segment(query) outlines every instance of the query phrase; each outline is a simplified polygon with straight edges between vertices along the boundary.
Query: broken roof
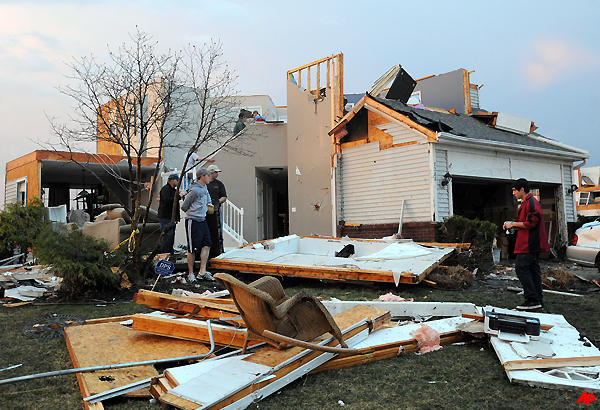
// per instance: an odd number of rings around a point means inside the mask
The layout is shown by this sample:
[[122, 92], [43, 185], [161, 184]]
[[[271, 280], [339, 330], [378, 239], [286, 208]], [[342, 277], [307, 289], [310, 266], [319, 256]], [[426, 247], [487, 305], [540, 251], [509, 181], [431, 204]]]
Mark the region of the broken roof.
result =
[[399, 101], [371, 96], [367, 94], [359, 104], [351, 111], [331, 130], [330, 134], [334, 134], [346, 123], [350, 121], [364, 105], [373, 106], [384, 106], [399, 114], [414, 124], [413, 128], [423, 128], [430, 132], [434, 132], [440, 137], [462, 137], [468, 141], [475, 142], [505, 144], [509, 146], [543, 150], [565, 155], [570, 155], [580, 159], [589, 158], [587, 151], [565, 145], [542, 136], [536, 133], [525, 135], [514, 132], [502, 130], [487, 125], [476, 117], [469, 115], [448, 113], [417, 108], [409, 106]]

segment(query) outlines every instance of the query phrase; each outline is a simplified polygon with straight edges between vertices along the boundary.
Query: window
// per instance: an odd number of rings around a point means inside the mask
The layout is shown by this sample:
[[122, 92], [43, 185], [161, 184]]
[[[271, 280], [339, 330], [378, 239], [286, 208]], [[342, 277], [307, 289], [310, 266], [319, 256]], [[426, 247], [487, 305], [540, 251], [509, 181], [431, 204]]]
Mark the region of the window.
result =
[[18, 201], [22, 204], [26, 204], [27, 200], [27, 180], [17, 181], [17, 201]]

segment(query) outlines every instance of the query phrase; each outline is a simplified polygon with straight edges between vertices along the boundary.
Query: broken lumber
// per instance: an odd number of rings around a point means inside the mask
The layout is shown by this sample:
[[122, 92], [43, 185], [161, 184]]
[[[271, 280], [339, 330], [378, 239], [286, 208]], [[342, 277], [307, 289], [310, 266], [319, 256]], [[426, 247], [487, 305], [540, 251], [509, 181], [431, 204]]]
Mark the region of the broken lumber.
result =
[[213, 301], [200, 300], [192, 297], [182, 297], [174, 296], [162, 293], [144, 290], [139, 290], [134, 297], [134, 302], [145, 305], [150, 308], [164, 311], [172, 313], [187, 314], [208, 319], [232, 318], [231, 320], [238, 323], [244, 323], [239, 317], [238, 308], [233, 304], [216, 303]]
[[[207, 323], [206, 321], [178, 317], [159, 312], [149, 314], [137, 314], [132, 316], [133, 323], [131, 328], [153, 334], [187, 340], [205, 342], [209, 342], [209, 335]], [[212, 330], [215, 343], [224, 346], [232, 346], [240, 348], [243, 346], [247, 330], [244, 328], [212, 324]], [[254, 345], [260, 343], [257, 341], [251, 341], [248, 345]]]
[[587, 367], [600, 366], [600, 356], [593, 356], [589, 357], [579, 357], [557, 358], [523, 360], [506, 361], [503, 366], [506, 371], [521, 370], [531, 370], [539, 368], [550, 368], [573, 367]]
[[[183, 410], [202, 408], [220, 409], [229, 406], [233, 408], [245, 408], [254, 401], [273, 393], [330, 359], [335, 354], [314, 351], [296, 347], [284, 350], [279, 350], [271, 346], [266, 346], [251, 354], [241, 357], [206, 361], [183, 368], [168, 369], [165, 374], [170, 373], [168, 385], [178, 385], [157, 397], [162, 403], [175, 406]], [[367, 307], [356, 307], [333, 317], [343, 333], [344, 340], [350, 346], [367, 337], [370, 327], [376, 328], [389, 321], [389, 312]], [[325, 341], [325, 345], [336, 346], [340, 343], [334, 337], [317, 339]], [[157, 383], [152, 387], [152, 392], [160, 392], [165, 383]], [[191, 368], [195, 373], [190, 376]]]

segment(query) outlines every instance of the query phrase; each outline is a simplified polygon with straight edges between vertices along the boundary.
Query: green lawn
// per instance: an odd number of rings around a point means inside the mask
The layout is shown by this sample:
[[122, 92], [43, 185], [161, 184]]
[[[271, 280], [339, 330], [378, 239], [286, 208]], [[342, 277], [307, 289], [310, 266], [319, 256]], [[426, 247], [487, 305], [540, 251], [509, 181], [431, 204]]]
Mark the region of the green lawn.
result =
[[[485, 338], [459, 346], [445, 346], [442, 350], [424, 355], [410, 353], [394, 358], [344, 369], [327, 371], [303, 377], [275, 394], [249, 407], [259, 409], [340, 409], [342, 400], [345, 409], [562, 409], [588, 407], [576, 401], [583, 391], [551, 390], [510, 384], [493, 350]], [[85, 319], [118, 316], [147, 311], [145, 307], [130, 303], [109, 306], [75, 305], [24, 306], [12, 308], [0, 307], [0, 370], [15, 364], [22, 364], [20, 368], [0, 372], [0, 379], [72, 368], [64, 339], [28, 339], [22, 333], [23, 326], [36, 319], [51, 314], [76, 315]], [[286, 280], [283, 284], [288, 295], [303, 290], [326, 299], [332, 296], [342, 300], [369, 300], [391, 291], [395, 294], [418, 301], [472, 302], [476, 304], [512, 308], [521, 301], [520, 296], [506, 292], [450, 291], [437, 290], [423, 286], [377, 287], [338, 285], [328, 283]], [[74, 374], [0, 386], [0, 409], [82, 409], [81, 395]], [[597, 345], [600, 340], [600, 293], [588, 293], [582, 298], [545, 294], [545, 312], [561, 314], [574, 326], [585, 331], [588, 337]], [[106, 409], [160, 409], [161, 405], [144, 400], [115, 398], [104, 403]], [[590, 407], [600, 404], [600, 396]]]

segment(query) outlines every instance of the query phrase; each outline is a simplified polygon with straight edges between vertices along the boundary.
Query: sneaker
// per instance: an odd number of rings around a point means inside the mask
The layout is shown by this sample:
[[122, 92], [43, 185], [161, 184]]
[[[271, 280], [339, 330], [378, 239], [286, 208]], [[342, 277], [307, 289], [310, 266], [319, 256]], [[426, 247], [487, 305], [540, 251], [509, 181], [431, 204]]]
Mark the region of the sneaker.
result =
[[196, 280], [196, 276], [192, 273], [193, 274], [189, 274], [187, 278], [189, 282], [194, 282]]
[[543, 306], [542, 304], [536, 301], [529, 300], [522, 303], [523, 304], [517, 306], [516, 308], [520, 310], [532, 310], [542, 308]]
[[200, 276], [205, 280], [212, 281], [216, 281], [215, 280], [211, 274], [207, 271], [202, 275]]

